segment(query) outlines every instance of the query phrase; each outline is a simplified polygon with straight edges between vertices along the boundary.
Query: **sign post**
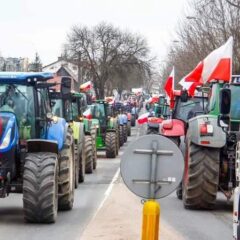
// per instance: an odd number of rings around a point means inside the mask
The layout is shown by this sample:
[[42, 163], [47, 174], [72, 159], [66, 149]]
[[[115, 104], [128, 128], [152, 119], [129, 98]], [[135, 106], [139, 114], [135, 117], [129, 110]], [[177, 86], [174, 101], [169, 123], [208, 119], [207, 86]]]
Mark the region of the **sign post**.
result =
[[155, 200], [165, 197], [174, 191], [182, 180], [184, 165], [183, 157], [181, 152], [177, 146], [169, 139], [160, 135], [147, 135], [141, 137], [137, 140], [128, 146], [122, 157], [120, 168], [122, 177], [124, 182], [131, 191], [137, 195], [145, 199], [149, 199], [144, 203], [143, 211], [142, 240], [158, 240], [159, 225], [160, 207], [159, 203]]

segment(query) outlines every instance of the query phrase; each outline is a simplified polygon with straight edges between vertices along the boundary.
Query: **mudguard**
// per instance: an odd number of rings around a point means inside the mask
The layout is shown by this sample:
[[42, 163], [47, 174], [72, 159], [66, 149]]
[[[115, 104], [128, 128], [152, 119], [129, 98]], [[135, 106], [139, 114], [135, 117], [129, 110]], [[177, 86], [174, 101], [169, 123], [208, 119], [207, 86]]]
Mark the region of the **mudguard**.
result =
[[161, 124], [160, 125], [160, 134], [167, 137], [177, 137], [184, 136], [185, 134], [185, 126], [183, 122], [183, 121], [176, 119], [169, 119], [167, 120], [163, 120]]
[[161, 124], [162, 123], [164, 119], [163, 118], [153, 117], [148, 117], [148, 123], [151, 124]]
[[[188, 136], [192, 142], [198, 145], [204, 146], [207, 147], [219, 148], [223, 147], [226, 143], [226, 134], [222, 129], [222, 128], [218, 126], [218, 122], [217, 116], [213, 115], [199, 115], [189, 120], [188, 135]], [[200, 133], [200, 125], [205, 123], [206, 122], [207, 122], [213, 126], [213, 135], [211, 136], [201, 136]]]
[[116, 118], [111, 117], [108, 123], [108, 130], [113, 129], [114, 131], [117, 127], [118, 123], [118, 119]]
[[0, 149], [0, 153], [8, 152], [14, 147], [18, 144], [19, 134], [17, 124], [16, 117], [13, 113], [7, 112], [1, 112], [0, 115], [0, 133], [1, 131], [0, 138], [0, 148], [5, 138], [10, 135], [10, 139], [9, 144], [5, 147]]
[[68, 126], [68, 124], [65, 119], [58, 117], [57, 117], [55, 122], [52, 122], [49, 127], [47, 132], [47, 136], [46, 139], [48, 140], [57, 141], [58, 145], [58, 150], [61, 150], [63, 147], [64, 142], [66, 137]]
[[70, 126], [73, 131], [73, 134], [75, 143], [80, 145], [80, 147], [81, 149], [84, 141], [85, 134], [84, 133], [84, 127], [83, 123], [79, 122], [72, 121], [74, 122], [70, 123]]
[[88, 118], [83, 118], [83, 123], [85, 132], [91, 133], [90, 132], [90, 130], [92, 122], [94, 119], [92, 120], [86, 119]]

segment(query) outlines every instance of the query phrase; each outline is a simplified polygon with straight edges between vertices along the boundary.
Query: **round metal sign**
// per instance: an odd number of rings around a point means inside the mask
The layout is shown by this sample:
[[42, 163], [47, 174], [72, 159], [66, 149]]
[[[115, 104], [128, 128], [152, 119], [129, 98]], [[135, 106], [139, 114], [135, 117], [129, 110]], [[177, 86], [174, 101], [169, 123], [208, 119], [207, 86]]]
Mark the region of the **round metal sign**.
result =
[[147, 199], [157, 199], [165, 197], [174, 191], [182, 180], [184, 165], [183, 155], [177, 145], [167, 138], [160, 135], [146, 135], [139, 138], [128, 146], [123, 155], [122, 155], [120, 167], [121, 173], [123, 180], [127, 186], [132, 192], [141, 197]]

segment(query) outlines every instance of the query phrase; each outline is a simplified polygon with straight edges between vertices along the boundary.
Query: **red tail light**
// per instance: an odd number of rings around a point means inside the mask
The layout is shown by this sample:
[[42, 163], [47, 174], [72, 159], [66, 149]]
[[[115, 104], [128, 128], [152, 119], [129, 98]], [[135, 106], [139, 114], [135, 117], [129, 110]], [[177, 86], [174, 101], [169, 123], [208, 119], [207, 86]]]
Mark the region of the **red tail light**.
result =
[[202, 123], [204, 124], [200, 124], [200, 135], [203, 136], [213, 136], [213, 127], [212, 125], [207, 123]]

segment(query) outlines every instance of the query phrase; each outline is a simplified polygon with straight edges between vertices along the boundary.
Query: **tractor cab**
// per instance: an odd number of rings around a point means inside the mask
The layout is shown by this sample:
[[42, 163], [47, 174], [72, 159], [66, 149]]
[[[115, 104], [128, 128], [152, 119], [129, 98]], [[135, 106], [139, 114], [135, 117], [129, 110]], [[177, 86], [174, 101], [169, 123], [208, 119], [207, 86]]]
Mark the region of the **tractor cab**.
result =
[[175, 98], [175, 102], [172, 114], [172, 118], [181, 120], [185, 123], [187, 123], [189, 119], [190, 119], [198, 115], [204, 114], [207, 110], [208, 103], [208, 99], [207, 94], [209, 90], [209, 88], [203, 87], [199, 88], [198, 87], [198, 92], [193, 96], [189, 96], [188, 92], [186, 90], [182, 90], [180, 95], [176, 95]]

